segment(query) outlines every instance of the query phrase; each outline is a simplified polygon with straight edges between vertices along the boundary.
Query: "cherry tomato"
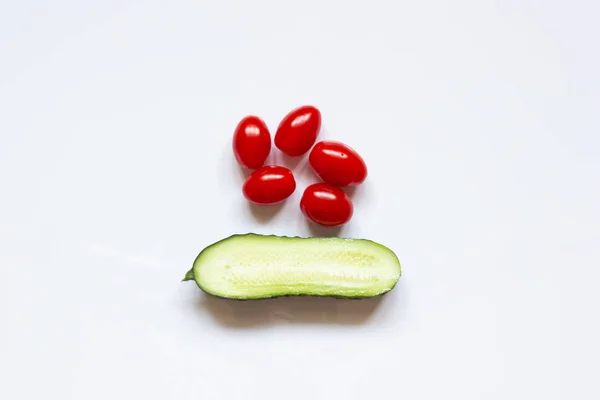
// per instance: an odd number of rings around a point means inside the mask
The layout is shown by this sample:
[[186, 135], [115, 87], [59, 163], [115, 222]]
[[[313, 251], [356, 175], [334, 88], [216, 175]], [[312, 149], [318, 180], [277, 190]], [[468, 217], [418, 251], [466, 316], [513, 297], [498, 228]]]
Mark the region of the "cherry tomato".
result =
[[243, 193], [247, 200], [255, 203], [264, 205], [277, 203], [282, 201], [289, 197], [296, 189], [296, 183], [293, 174], [289, 169], [279, 166], [265, 166], [252, 172], [246, 180], [243, 186]]
[[234, 132], [233, 145], [234, 154], [238, 163], [244, 167], [251, 169], [256, 169], [262, 167], [266, 160], [271, 150], [271, 135], [264, 121], [258, 117], [254, 116], [245, 116], [238, 124]]
[[328, 141], [321, 141], [314, 146], [309, 156], [309, 162], [316, 173], [322, 180], [333, 185], [340, 186], [356, 186], [364, 182], [367, 176], [367, 168], [365, 162], [357, 152], [348, 146], [340, 142]]
[[310, 185], [306, 188], [301, 199], [300, 206], [302, 213], [310, 220], [318, 224], [329, 227], [342, 225], [348, 222], [351, 218], [353, 214], [353, 205], [351, 200], [342, 189], [326, 183], [318, 183]]
[[276, 133], [274, 142], [276, 147], [288, 156], [295, 157], [303, 155], [312, 147], [316, 140], [320, 130], [321, 124], [321, 114], [319, 110], [313, 106], [305, 105], [293, 110], [282, 119]]

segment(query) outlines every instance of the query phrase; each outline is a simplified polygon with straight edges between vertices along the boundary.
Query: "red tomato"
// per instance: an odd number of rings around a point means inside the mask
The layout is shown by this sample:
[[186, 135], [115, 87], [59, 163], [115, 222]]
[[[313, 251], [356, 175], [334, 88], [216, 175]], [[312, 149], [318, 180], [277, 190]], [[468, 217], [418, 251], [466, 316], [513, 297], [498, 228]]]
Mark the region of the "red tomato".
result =
[[314, 146], [309, 156], [309, 162], [316, 173], [322, 180], [333, 185], [340, 186], [356, 186], [364, 182], [367, 176], [367, 168], [365, 163], [359, 154], [351, 148], [343, 143], [331, 141], [321, 141]]
[[306, 105], [293, 110], [284, 117], [277, 129], [274, 142], [276, 147], [288, 156], [295, 157], [305, 154], [314, 144], [319, 133], [321, 125], [321, 114], [319, 110], [313, 106]]
[[243, 186], [243, 193], [247, 200], [255, 203], [264, 205], [277, 203], [282, 201], [289, 197], [296, 189], [296, 184], [295, 179], [291, 171], [285, 167], [277, 166], [265, 166], [254, 171], [246, 180]]
[[300, 206], [302, 213], [310, 220], [318, 224], [329, 227], [342, 225], [348, 222], [351, 218], [353, 214], [353, 205], [351, 200], [344, 191], [339, 188], [326, 183], [316, 183], [307, 187], [301, 199]]
[[245, 116], [238, 124], [234, 132], [233, 145], [234, 154], [238, 163], [244, 167], [251, 169], [256, 169], [261, 167], [265, 162], [271, 150], [271, 135], [264, 121], [258, 117], [254, 116]]

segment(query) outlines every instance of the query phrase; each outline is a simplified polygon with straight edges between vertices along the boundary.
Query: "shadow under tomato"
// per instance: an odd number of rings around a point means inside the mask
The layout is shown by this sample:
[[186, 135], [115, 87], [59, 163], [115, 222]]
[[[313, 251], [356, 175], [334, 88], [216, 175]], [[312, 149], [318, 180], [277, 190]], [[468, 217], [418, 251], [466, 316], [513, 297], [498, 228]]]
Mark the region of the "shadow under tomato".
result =
[[324, 297], [299, 296], [257, 300], [237, 300], [221, 299], [201, 292], [197, 305], [204, 311], [208, 311], [211, 315], [220, 325], [230, 328], [249, 328], [292, 323], [299, 324], [322, 324], [359, 325], [368, 321], [383, 301], [386, 295], [364, 299], [340, 299]]
[[244, 167], [240, 166], [236, 161], [237, 169], [238, 169], [241, 182], [243, 184], [253, 171]]
[[349, 187], [343, 187], [342, 190], [349, 196], [347, 197], [353, 198], [355, 194], [359, 187], [357, 186], [351, 186]]
[[298, 174], [295, 174], [299, 177], [301, 177], [308, 182], [307, 186], [315, 183], [319, 183], [323, 181], [320, 178], [316, 173], [308, 161], [302, 165]]
[[377, 192], [370, 181], [366, 181], [361, 184], [357, 186], [350, 187], [346, 187], [342, 188], [351, 200], [354, 206], [354, 212], [356, 213], [362, 208], [374, 206], [375, 198], [374, 193]]
[[299, 156], [295, 157], [291, 157], [279, 151], [273, 156], [274, 165], [284, 166], [285, 167], [292, 171], [296, 170], [298, 167], [302, 168], [303, 161], [307, 163], [306, 159], [306, 155]]
[[338, 237], [343, 230], [343, 226], [329, 227], [322, 226], [308, 220], [306, 221], [309, 230], [312, 236], [319, 237]]
[[252, 215], [257, 222], [262, 223], [266, 223], [272, 220], [276, 215], [280, 213], [283, 208], [285, 203], [283, 202], [271, 205], [261, 205], [249, 202], [248, 201], [248, 206]]

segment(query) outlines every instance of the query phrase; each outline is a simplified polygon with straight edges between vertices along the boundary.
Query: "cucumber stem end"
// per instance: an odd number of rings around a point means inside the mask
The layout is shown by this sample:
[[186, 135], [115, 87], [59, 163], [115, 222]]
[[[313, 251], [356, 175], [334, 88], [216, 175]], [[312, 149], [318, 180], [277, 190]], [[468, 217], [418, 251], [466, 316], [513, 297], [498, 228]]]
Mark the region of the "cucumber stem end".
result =
[[194, 277], [194, 273], [193, 268], [186, 273], [184, 279], [183, 277], [182, 282], [193, 280], [195, 279]]

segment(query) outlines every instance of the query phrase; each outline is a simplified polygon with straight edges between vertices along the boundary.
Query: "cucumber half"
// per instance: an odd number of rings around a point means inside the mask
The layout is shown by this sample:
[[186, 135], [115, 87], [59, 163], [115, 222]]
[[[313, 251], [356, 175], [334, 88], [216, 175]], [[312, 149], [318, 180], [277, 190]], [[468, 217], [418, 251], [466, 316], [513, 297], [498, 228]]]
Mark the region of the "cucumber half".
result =
[[313, 237], [309, 238], [259, 235], [250, 233], [233, 235], [207, 247], [196, 257], [192, 268], [185, 276], [184, 281], [194, 280], [200, 289], [213, 296], [234, 299], [261, 299], [285, 296], [325, 296], [345, 298], [365, 298], [378, 296], [386, 293], [394, 288], [401, 275], [401, 265], [395, 253], [383, 245], [366, 239], [326, 238]]

